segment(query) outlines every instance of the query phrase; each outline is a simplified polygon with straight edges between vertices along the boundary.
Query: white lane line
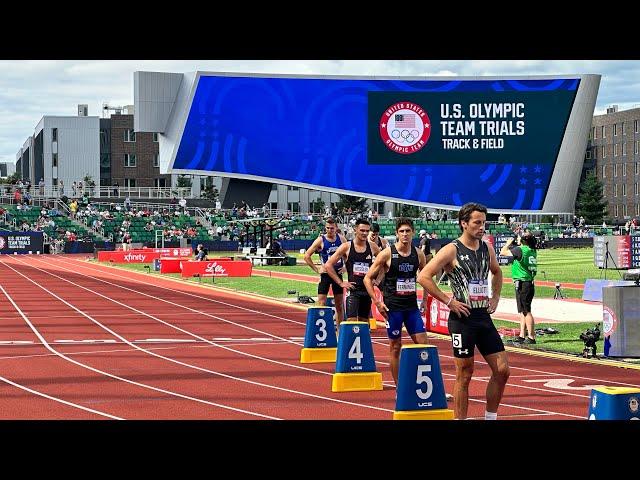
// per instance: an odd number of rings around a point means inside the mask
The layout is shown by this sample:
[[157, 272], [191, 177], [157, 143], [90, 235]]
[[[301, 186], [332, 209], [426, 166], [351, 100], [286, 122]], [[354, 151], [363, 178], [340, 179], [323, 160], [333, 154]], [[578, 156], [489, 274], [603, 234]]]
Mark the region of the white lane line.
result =
[[[152, 390], [189, 400], [229, 410], [246, 414], [274, 420], [280, 420], [278, 418], [249, 411], [185, 395], [149, 385], [144, 384], [103, 371], [77, 361], [58, 351], [53, 348], [33, 325], [18, 306], [9, 295], [1, 284], [0, 288], [31, 329], [47, 349], [58, 356], [81, 367], [109, 377], [118, 380]], [[75, 308], [63, 300], [59, 297], [14, 269], [9, 265], [4, 262], [0, 261], [1, 263], [47, 292], [61, 301], [75, 309]], [[160, 355], [150, 352], [152, 355], [161, 357]], [[113, 334], [123, 340], [124, 339], [116, 334]], [[140, 349], [139, 346], [134, 348]]]
[[[319, 395], [286, 388], [242, 378], [190, 364], [146, 350], [133, 344], [126, 339], [81, 310], [16, 270], [6, 263], [5, 265], [21, 276], [67, 305], [119, 339], [139, 350], [161, 359], [193, 369], [241, 382], [298, 395], [354, 406], [386, 412], [393, 412], [393, 410]], [[204, 338], [156, 318], [137, 309], [110, 298], [98, 292], [29, 264], [30, 267], [71, 284], [86, 291], [144, 315], [170, 327], [218, 347], [239, 353], [250, 357], [263, 358], [254, 355], [239, 351], [217, 344]], [[294, 366], [283, 362], [279, 362], [269, 359], [264, 359], [274, 363], [281, 363], [288, 366]], [[274, 335], [270, 335], [280, 340], [288, 341], [289, 340]], [[154, 299], [172, 303], [159, 298], [153, 297]], [[328, 372], [318, 371], [324, 374], [333, 375]], [[268, 335], [268, 332], [258, 332]], [[304, 367], [300, 369], [311, 370]], [[22, 264], [26, 263], [20, 260]]]
[[[207, 316], [224, 321], [224, 322], [239, 326], [253, 331], [257, 330], [242, 324], [238, 324], [229, 320], [226, 320], [220, 317], [190, 308], [182, 305], [149, 295], [143, 292], [116, 284], [111, 282], [93, 277], [88, 277], [94, 280], [121, 288], [122, 289], [136, 293], [141, 295], [159, 300], [191, 311], [195, 311]], [[240, 307], [222, 302], [192, 295], [185, 292], [177, 292], [202, 299], [209, 300], [216, 303], [233, 306], [242, 310], [250, 311], [252, 313], [260, 315], [265, 313], [243, 307]], [[571, 394], [564, 392], [560, 392], [527, 386], [521, 385], [509, 385], [511, 386], [526, 389], [542, 391], [548, 393], [559, 393], [574, 396], [578, 396], [580, 395]], [[545, 410], [535, 409], [527, 407], [520, 407], [520, 406], [502, 403], [502, 405], [509, 406], [515, 408], [519, 408], [530, 411], [549, 413], [556, 413]], [[111, 275], [121, 278], [127, 278], [127, 280], [133, 280], [137, 283], [149, 284], [131, 278], [109, 272], [105, 272]], [[566, 416], [577, 418], [583, 418], [573, 415], [561, 413], [556, 414]], [[299, 322], [299, 321], [284, 319], [290, 322], [304, 325], [304, 322]], [[389, 365], [389, 362], [376, 361], [377, 364], [385, 365]], [[486, 399], [485, 401], [477, 399], [470, 399], [470, 401], [475, 401], [481, 403], [486, 403]], [[83, 265], [81, 266], [91, 271], [95, 271], [97, 270]], [[455, 377], [455, 374], [451, 374], [443, 373], [443, 376]], [[186, 332], [186, 331], [178, 327], [174, 327], [181, 331]], [[328, 375], [332, 374], [329, 372], [320, 372]], [[158, 287], [169, 291], [170, 289], [163, 287]], [[373, 343], [382, 344], [382, 342], [373, 341]], [[445, 357], [453, 358], [454, 357], [443, 355]], [[271, 335], [267, 332], [260, 332], [266, 334]], [[138, 311], [132, 307], [126, 307], [132, 309]], [[104, 272], [103, 270], [98, 270], [96, 271]], [[385, 342], [384, 346], [388, 346]], [[266, 359], [267, 361], [271, 361], [270, 359]], [[161, 320], [158, 321], [165, 323]], [[83, 274], [80, 275], [89, 276]], [[172, 289], [171, 291], [175, 293]]]
[[[140, 291], [126, 287], [104, 280], [93, 277], [80, 273], [80, 275], [86, 276], [94, 280], [111, 285], [115, 286], [124, 290], [131, 291], [140, 295], [152, 298], [183, 308], [193, 311], [199, 312], [200, 314], [208, 316], [235, 325], [254, 331], [258, 331], [255, 329], [242, 324], [238, 324], [229, 320], [210, 314], [201, 311], [195, 310], [189, 307], [152, 296]], [[509, 407], [518, 408], [530, 411], [548, 413], [572, 417], [575, 418], [583, 418], [573, 415], [556, 412], [552, 412], [545, 410], [536, 409], [503, 403], [501, 404]], [[540, 389], [533, 387], [518, 385], [510, 385], [512, 386], [527, 389], [542, 391], [549, 393], [568, 393], [563, 392], [559, 392], [551, 390]], [[259, 315], [263, 314], [265, 313], [261, 312], [243, 307], [236, 307]], [[127, 278], [127, 280], [132, 280], [131, 278], [120, 275], [114, 274], [110, 272], [105, 272], [110, 275], [115, 276], [121, 278]], [[476, 399], [471, 399], [469, 400], [481, 403], [485, 403], [487, 402], [482, 400]], [[389, 362], [376, 361], [376, 363], [383, 365], [389, 365]], [[304, 325], [304, 322], [301, 322], [293, 320], [286, 320], [291, 322]], [[455, 378], [455, 374], [451, 374], [443, 373], [443, 376], [449, 376]], [[210, 300], [212, 301], [218, 303], [222, 303], [226, 305], [234, 306], [235, 305], [228, 304], [224, 302], [219, 302], [215, 300]], [[91, 271], [96, 271], [95, 269], [87, 267], [83, 265], [83, 267]], [[175, 328], [181, 331], [186, 332], [186, 331], [177, 326], [173, 326]], [[318, 371], [319, 373], [323, 373], [327, 375], [333, 375], [329, 372], [324, 372]], [[138, 312], [140, 312], [132, 307], [124, 306]], [[202, 299], [209, 300], [209, 299], [201, 297], [196, 298]], [[373, 341], [373, 343], [382, 344], [382, 342], [377, 342]], [[289, 366], [298, 367], [294, 365], [284, 364]], [[167, 323], [161, 320], [157, 320], [165, 324]], [[158, 287], [167, 290], [171, 290], [163, 287]], [[269, 335], [271, 335], [267, 332], [260, 332]], [[137, 283], [144, 283], [138, 281], [133, 279]], [[245, 352], [238, 352], [241, 353], [245, 356]], [[264, 359], [268, 361], [273, 361], [268, 359]], [[196, 296], [189, 294], [186, 295], [192, 296]], [[91, 290], [81, 287], [87, 290], [91, 291]], [[385, 347], [388, 344], [384, 343]], [[102, 270], [97, 270], [98, 271], [103, 272]], [[149, 285], [146, 282], [145, 285]], [[275, 363], [281, 363], [280, 361]], [[184, 292], [178, 292], [181, 293], [186, 293]], [[442, 355], [446, 357], [446, 355]], [[172, 326], [171, 324], [168, 325]]]
[[124, 418], [119, 417], [103, 412], [99, 411], [55, 397], [49, 395], [32, 389], [23, 385], [14, 382], [4, 377], [0, 376], [0, 381], [4, 382], [18, 388], [38, 396], [41, 396], [50, 400], [60, 403], [92, 413], [109, 418], [116, 420], [124, 420]]

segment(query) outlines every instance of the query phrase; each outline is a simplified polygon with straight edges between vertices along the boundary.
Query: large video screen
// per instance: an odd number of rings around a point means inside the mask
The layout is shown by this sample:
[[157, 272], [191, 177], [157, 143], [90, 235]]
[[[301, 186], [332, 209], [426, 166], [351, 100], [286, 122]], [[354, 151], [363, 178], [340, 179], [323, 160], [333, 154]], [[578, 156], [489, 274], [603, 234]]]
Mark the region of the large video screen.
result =
[[509, 80], [468, 80], [416, 81], [315, 78], [244, 77], [200, 75], [172, 168], [245, 178], [261, 179], [335, 192], [353, 192], [364, 197], [397, 200], [428, 205], [460, 205], [469, 201], [480, 202], [493, 209], [540, 210], [543, 205], [579, 84], [581, 79]]

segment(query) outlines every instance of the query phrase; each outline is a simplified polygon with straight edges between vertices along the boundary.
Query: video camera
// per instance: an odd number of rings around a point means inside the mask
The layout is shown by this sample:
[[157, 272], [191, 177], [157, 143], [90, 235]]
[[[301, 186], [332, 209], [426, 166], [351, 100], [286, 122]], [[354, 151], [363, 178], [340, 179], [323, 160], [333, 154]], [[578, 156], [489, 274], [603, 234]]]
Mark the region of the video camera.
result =
[[600, 338], [601, 332], [598, 324], [597, 323], [593, 329], [588, 329], [580, 334], [579, 338], [583, 341], [585, 345], [583, 351], [582, 356], [585, 358], [596, 358], [597, 348], [596, 343]]

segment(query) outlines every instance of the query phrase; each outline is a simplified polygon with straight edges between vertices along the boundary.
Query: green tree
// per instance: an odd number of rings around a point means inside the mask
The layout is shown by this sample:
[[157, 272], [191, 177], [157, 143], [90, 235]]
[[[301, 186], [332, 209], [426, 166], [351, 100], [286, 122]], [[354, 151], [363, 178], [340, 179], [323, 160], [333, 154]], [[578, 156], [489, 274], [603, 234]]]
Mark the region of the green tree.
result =
[[592, 225], [596, 224], [598, 225], [602, 223], [604, 217], [608, 215], [607, 207], [607, 203], [603, 195], [603, 184], [592, 171], [582, 181], [576, 203], [576, 215], [584, 217], [586, 224]]
[[325, 203], [323, 200], [319, 199], [318, 200], [310, 202], [310, 207], [311, 213], [324, 213]]
[[20, 178], [21, 178], [19, 172], [17, 171], [11, 175], [5, 178], [0, 178], [0, 183], [13, 184], [17, 183]]
[[404, 204], [396, 204], [396, 208], [395, 211], [396, 217], [416, 218], [420, 218], [420, 207], [412, 205]]
[[175, 185], [179, 188], [188, 188], [192, 186], [192, 182], [190, 178], [186, 175], [180, 175], [178, 176], [177, 181], [177, 185]]
[[214, 201], [218, 198], [219, 193], [217, 187], [216, 189], [213, 185], [207, 184], [201, 192], [201, 198], [209, 200]]
[[367, 209], [366, 199], [365, 198], [347, 195], [339, 195], [340, 200], [336, 205], [339, 213], [341, 214], [345, 212], [351, 207], [352, 214], [355, 215], [364, 213]]

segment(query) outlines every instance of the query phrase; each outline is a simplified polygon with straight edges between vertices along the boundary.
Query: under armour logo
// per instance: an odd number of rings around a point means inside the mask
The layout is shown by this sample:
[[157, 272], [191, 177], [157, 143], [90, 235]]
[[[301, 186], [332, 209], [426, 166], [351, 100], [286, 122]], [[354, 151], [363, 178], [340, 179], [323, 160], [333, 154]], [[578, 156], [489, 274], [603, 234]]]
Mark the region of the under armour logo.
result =
[[461, 255], [460, 258], [462, 260], [467, 260], [468, 262], [469, 258], [469, 255]]
[[468, 354], [468, 349], [462, 350], [463, 349], [458, 349], [458, 353], [459, 355], [464, 354]]

